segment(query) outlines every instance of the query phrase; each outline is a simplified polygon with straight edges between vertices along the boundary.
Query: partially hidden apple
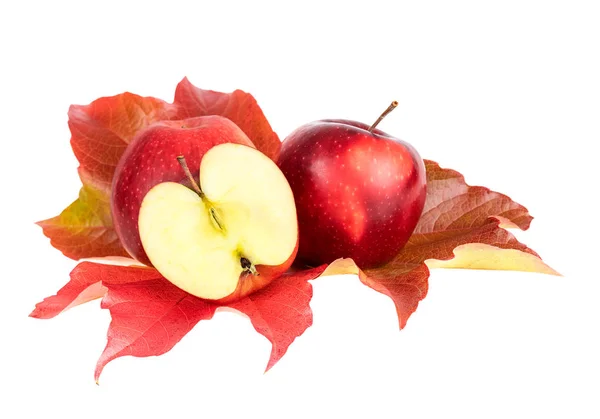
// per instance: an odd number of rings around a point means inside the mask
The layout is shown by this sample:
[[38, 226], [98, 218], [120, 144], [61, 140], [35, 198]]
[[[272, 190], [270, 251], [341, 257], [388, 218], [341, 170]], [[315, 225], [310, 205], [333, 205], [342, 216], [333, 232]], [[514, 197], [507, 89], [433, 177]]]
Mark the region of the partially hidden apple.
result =
[[352, 258], [360, 268], [372, 268], [387, 263], [396, 256], [408, 240], [415, 228], [423, 210], [426, 194], [426, 176], [424, 162], [414, 147], [403, 141], [375, 128], [384, 117], [398, 105], [394, 101], [372, 126], [360, 122], [345, 120], [320, 120], [299, 127], [284, 140], [278, 164], [288, 180], [295, 196], [300, 232], [300, 242], [297, 261], [313, 266], [331, 262], [338, 258]]
[[208, 116], [179, 121], [162, 122], [148, 128], [133, 141], [122, 158], [115, 174], [111, 207], [116, 229], [127, 250], [138, 260], [154, 267], [167, 279], [180, 288], [200, 298], [225, 302], [240, 298], [264, 286], [285, 272], [293, 262], [298, 248], [298, 228], [294, 198], [288, 182], [275, 163], [255, 148], [247, 137], [233, 122], [218, 116]]
[[199, 184], [193, 178], [182, 155], [178, 160], [190, 179], [191, 188], [175, 182], [160, 183], [149, 191], [143, 200], [139, 214], [139, 228], [141, 240], [147, 255], [156, 269], [173, 284], [195, 296], [221, 302], [235, 300], [263, 287], [286, 271], [294, 261], [298, 247], [298, 228], [294, 198], [287, 180], [274, 162], [259, 151], [244, 145], [229, 143], [215, 146], [204, 155], [200, 163]]
[[201, 159], [205, 153], [215, 145], [230, 142], [254, 147], [251, 141], [237, 125], [228, 119], [220, 116], [204, 116], [183, 120], [158, 122], [139, 132], [131, 141], [116, 167], [112, 183], [111, 212], [114, 226], [121, 242], [130, 255], [142, 263], [150, 266], [151, 263], [144, 250], [139, 236], [138, 223], [139, 212], [142, 201], [151, 188], [162, 182], [188, 182], [186, 175], [176, 157], [181, 155], [185, 156], [189, 165], [193, 168], [193, 175], [197, 177]]

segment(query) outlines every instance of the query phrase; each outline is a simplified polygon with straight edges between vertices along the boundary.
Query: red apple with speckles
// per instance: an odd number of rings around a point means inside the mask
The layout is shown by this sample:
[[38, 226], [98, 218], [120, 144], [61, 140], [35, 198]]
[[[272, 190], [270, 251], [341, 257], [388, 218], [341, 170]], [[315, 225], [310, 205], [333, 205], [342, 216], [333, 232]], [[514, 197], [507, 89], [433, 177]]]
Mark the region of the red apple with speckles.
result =
[[284, 273], [294, 261], [298, 246], [298, 228], [294, 197], [288, 182], [276, 163], [257, 149], [240, 128], [228, 119], [218, 116], [206, 116], [180, 121], [162, 122], [149, 127], [134, 139], [119, 162], [113, 183], [111, 208], [117, 233], [130, 254], [138, 260], [154, 267], [171, 283], [197, 297], [222, 302], [233, 301], [261, 288]]
[[426, 194], [426, 174], [423, 160], [412, 145], [374, 128], [398, 103], [394, 102], [371, 127], [360, 122], [345, 120], [320, 120], [299, 127], [284, 140], [278, 164], [287, 178], [294, 193], [300, 230], [300, 242], [297, 261], [313, 267], [339, 258], [352, 258], [360, 268], [376, 267], [388, 262], [396, 256], [408, 240], [416, 226], [424, 206]]
[[170, 182], [186, 183], [186, 176], [177, 160], [177, 156], [184, 156], [194, 176], [198, 178], [201, 159], [207, 151], [216, 145], [230, 142], [254, 147], [251, 141], [239, 127], [228, 119], [220, 116], [204, 116], [177, 121], [163, 121], [152, 125], [136, 135], [125, 151], [116, 168], [112, 186], [111, 211], [115, 229], [124, 247], [132, 257], [149, 266], [152, 265], [141, 243], [138, 225], [139, 213], [142, 201], [148, 192], [159, 183]]

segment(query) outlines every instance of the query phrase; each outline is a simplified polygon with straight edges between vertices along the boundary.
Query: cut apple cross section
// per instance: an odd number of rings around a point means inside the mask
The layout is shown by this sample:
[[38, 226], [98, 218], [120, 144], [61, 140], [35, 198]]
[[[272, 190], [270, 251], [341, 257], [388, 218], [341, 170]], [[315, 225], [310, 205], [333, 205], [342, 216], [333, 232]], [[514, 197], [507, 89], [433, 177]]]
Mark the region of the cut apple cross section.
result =
[[154, 267], [167, 279], [180, 288], [200, 298], [215, 300], [224, 298], [235, 292], [242, 275], [246, 273], [255, 276], [260, 275], [260, 266], [289, 266], [297, 249], [298, 229], [294, 198], [287, 180], [273, 161], [260, 152], [248, 146], [230, 143], [224, 143], [211, 148], [203, 157], [200, 164], [199, 186], [194, 180], [182, 157], [178, 158], [182, 167], [192, 182], [193, 190], [179, 183], [169, 182], [161, 183], [152, 188], [144, 198], [140, 209], [138, 224], [143, 247]]

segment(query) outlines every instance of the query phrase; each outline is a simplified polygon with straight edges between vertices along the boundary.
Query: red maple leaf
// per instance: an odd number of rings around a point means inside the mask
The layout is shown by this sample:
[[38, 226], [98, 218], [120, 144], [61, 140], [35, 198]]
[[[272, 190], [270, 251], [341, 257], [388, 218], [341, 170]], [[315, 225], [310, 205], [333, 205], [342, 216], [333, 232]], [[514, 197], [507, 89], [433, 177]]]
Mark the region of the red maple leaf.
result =
[[281, 142], [271, 127], [253, 96], [238, 89], [230, 94], [198, 89], [185, 78], [177, 85], [174, 104], [151, 97], [143, 97], [130, 93], [100, 98], [88, 105], [72, 105], [68, 112], [72, 149], [80, 164], [78, 171], [83, 185], [78, 198], [57, 216], [37, 223], [54, 246], [69, 258], [76, 259], [111, 256], [129, 256], [120, 242], [113, 225], [110, 209], [111, 184], [116, 166], [127, 146], [139, 131], [158, 121], [183, 119], [209, 115], [221, 115], [233, 121], [247, 134], [259, 151], [274, 159], [278, 156]]
[[546, 265], [536, 253], [521, 243], [508, 231], [501, 227], [516, 227], [526, 230], [530, 225], [532, 218], [525, 207], [513, 201], [507, 196], [490, 190], [484, 187], [467, 185], [462, 175], [454, 170], [442, 169], [436, 162], [426, 161], [427, 183], [427, 196], [424, 210], [417, 226], [408, 243], [392, 261], [381, 267], [362, 270], [350, 259], [337, 260], [329, 266], [325, 274], [357, 273], [364, 284], [390, 297], [395, 304], [401, 329], [405, 326], [408, 319], [428, 292], [429, 267], [518, 270], [558, 274], [553, 269]]
[[[71, 273], [71, 280], [57, 293], [38, 304], [30, 316], [38, 318], [50, 318], [81, 303], [102, 297], [102, 307], [108, 309], [112, 316], [107, 345], [97, 364], [96, 380], [108, 362], [123, 355], [142, 356], [159, 355], [168, 351], [201, 320], [211, 319], [218, 307], [226, 306], [246, 314], [255, 328], [273, 344], [267, 371], [283, 356], [290, 344], [313, 323], [309, 304], [312, 296], [312, 287], [308, 281], [322, 275], [354, 273], [368, 286], [390, 297], [395, 304], [401, 329], [428, 292], [429, 267], [518, 270], [556, 274], [534, 251], [518, 241], [506, 228], [527, 229], [532, 219], [526, 208], [506, 196], [483, 187], [468, 186], [460, 172], [441, 168], [436, 162], [426, 161], [427, 179], [427, 199], [420, 221], [407, 244], [392, 261], [381, 267], [362, 270], [350, 259], [340, 259], [325, 267], [288, 272], [265, 288], [237, 301], [222, 305], [195, 297], [174, 286], [152, 268], [136, 266], [120, 266], [82, 262]], [[79, 198], [58, 216], [39, 223], [53, 245], [71, 258], [126, 255], [113, 228], [108, 199], [115, 167], [125, 148], [138, 131], [157, 121], [215, 114], [229, 118], [243, 130], [261, 151], [273, 159], [277, 158], [281, 144], [252, 96], [239, 90], [228, 94], [197, 89], [185, 78], [177, 87], [173, 105], [154, 98], [144, 98], [128, 93], [95, 101], [91, 105], [70, 107], [69, 118], [73, 150], [80, 163], [79, 174], [83, 184]]]
[[37, 318], [50, 318], [80, 303], [103, 296], [102, 307], [110, 311], [112, 319], [108, 332], [108, 342], [96, 366], [95, 377], [97, 381], [106, 364], [116, 358], [128, 355], [139, 357], [159, 355], [168, 351], [178, 342], [201, 320], [211, 319], [218, 307], [230, 307], [247, 315], [257, 331], [266, 337], [273, 344], [267, 371], [285, 354], [290, 344], [312, 324], [312, 312], [309, 305], [312, 295], [312, 287], [308, 281], [317, 277], [325, 270], [325, 266], [297, 272], [288, 272], [263, 289], [235, 302], [222, 305], [195, 297], [178, 288], [165, 279], [153, 268], [134, 266], [120, 266], [81, 261], [71, 273], [71, 279], [57, 294], [37, 304], [30, 316]]

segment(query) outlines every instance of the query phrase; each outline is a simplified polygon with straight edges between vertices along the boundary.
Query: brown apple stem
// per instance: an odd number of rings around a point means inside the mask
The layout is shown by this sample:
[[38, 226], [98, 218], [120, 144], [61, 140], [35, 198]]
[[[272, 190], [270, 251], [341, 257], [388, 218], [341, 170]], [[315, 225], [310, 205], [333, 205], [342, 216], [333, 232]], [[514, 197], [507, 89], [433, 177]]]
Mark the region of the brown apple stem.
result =
[[178, 156], [177, 159], [183, 170], [190, 182], [193, 190], [194, 190], [203, 200], [205, 196], [198, 184], [194, 179], [188, 166], [184, 156]]
[[370, 127], [368, 130], [371, 134], [373, 131], [380, 122], [392, 111], [398, 106], [398, 102], [397, 101], [393, 101], [388, 107], [379, 117]]

